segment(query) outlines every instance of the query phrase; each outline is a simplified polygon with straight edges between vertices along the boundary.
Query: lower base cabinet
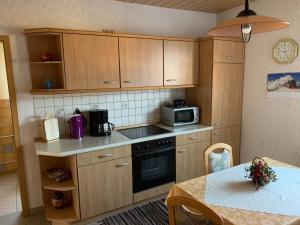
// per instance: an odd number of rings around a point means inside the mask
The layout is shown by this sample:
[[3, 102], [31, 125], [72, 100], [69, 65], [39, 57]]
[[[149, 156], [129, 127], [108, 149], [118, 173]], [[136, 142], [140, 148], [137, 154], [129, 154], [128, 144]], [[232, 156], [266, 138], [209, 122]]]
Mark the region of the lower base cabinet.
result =
[[237, 126], [232, 126], [223, 128], [215, 129], [212, 132], [212, 144], [219, 143], [224, 143], [228, 144], [232, 146], [233, 154], [233, 159], [234, 165], [238, 165], [240, 162], [240, 146], [241, 130], [241, 126], [239, 125], [235, 125]]
[[110, 161], [94, 164], [78, 168], [79, 189], [81, 216], [84, 219], [104, 213], [128, 205], [133, 204], [132, 181], [132, 162], [131, 157], [127, 157]]
[[190, 144], [179, 146], [176, 147], [176, 183], [181, 182], [198, 177], [204, 175], [204, 169], [203, 156], [204, 152], [210, 145], [210, 139], [206, 140]]

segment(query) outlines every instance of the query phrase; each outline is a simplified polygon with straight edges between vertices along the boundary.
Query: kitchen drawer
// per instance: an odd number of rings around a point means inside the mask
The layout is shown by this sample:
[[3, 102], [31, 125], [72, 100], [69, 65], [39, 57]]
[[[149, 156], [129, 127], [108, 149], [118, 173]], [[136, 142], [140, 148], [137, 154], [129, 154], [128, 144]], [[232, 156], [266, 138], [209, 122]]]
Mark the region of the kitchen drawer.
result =
[[95, 151], [87, 153], [78, 154], [77, 157], [77, 163], [78, 167], [86, 166], [86, 165], [98, 163], [108, 161], [115, 159], [122, 158], [126, 157], [131, 156], [131, 145], [127, 145], [119, 147], [105, 149], [103, 150]]
[[225, 63], [244, 63], [244, 45], [242, 42], [232, 41], [215, 40], [214, 43], [214, 58], [214, 62]]
[[177, 146], [189, 144], [198, 142], [206, 140], [210, 140], [211, 136], [211, 131], [202, 131], [194, 133], [184, 135], [176, 136], [176, 144]]

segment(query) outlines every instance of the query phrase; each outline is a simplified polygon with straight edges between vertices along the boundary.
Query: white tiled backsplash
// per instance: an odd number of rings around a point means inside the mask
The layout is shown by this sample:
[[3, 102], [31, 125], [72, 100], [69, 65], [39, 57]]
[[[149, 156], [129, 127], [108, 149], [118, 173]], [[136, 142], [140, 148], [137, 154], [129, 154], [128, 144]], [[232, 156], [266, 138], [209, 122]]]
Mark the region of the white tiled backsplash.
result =
[[172, 103], [173, 100], [177, 98], [185, 98], [185, 89], [163, 89], [159, 90], [126, 91], [118, 92], [103, 92], [84, 94], [47, 95], [33, 95], [35, 116], [38, 121], [42, 120], [47, 112], [54, 113], [58, 119], [60, 131], [62, 133], [68, 133], [69, 130], [67, 122], [72, 115], [73, 111], [78, 107], [82, 112], [86, 112], [92, 109], [109, 109], [109, 121], [118, 126], [132, 125], [156, 121], [160, 120], [160, 106], [166, 105], [168, 103]]

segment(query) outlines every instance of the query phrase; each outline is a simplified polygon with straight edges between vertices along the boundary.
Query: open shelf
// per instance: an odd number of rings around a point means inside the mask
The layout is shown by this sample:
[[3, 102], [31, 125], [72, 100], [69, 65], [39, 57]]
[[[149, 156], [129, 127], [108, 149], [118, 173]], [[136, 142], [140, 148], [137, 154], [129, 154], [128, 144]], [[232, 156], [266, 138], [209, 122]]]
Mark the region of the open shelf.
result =
[[79, 220], [79, 218], [76, 213], [72, 205], [68, 205], [61, 209], [57, 209], [52, 206], [50, 202], [47, 202], [44, 204], [45, 212], [47, 220], [58, 222], [74, 222]]
[[[37, 35], [27, 35], [27, 39], [30, 64], [31, 75], [32, 87], [34, 89], [43, 89], [45, 82], [52, 81], [53, 85], [53, 89], [65, 89], [64, 59], [63, 58], [62, 34], [58, 33], [40, 33]], [[45, 54], [51, 54], [51, 61], [43, 61]]]
[[45, 173], [42, 177], [42, 182], [44, 190], [45, 189], [59, 191], [69, 191], [77, 189], [76, 185], [75, 185], [73, 180], [71, 179], [65, 180], [67, 181], [60, 182], [56, 182], [48, 178], [46, 174]]

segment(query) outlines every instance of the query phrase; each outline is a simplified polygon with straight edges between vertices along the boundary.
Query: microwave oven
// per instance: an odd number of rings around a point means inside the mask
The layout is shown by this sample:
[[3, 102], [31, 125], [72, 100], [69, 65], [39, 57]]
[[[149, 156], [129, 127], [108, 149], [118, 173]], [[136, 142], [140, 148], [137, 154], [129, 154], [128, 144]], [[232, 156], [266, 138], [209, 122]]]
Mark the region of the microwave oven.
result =
[[162, 122], [170, 126], [178, 126], [183, 125], [194, 124], [199, 123], [199, 107], [187, 107], [177, 108], [165, 106], [161, 108], [161, 118]]

